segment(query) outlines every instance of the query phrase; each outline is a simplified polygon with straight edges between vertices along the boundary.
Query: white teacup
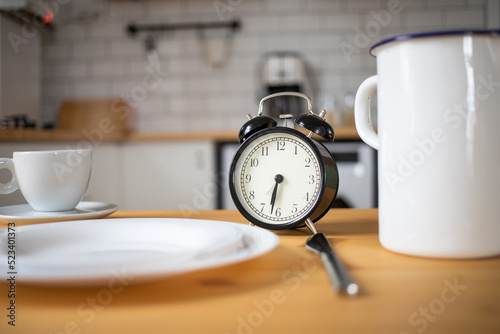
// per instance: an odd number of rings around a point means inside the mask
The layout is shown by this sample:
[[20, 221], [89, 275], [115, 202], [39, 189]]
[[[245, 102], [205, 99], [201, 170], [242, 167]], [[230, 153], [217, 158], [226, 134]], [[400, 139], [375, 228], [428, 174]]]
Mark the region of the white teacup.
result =
[[[379, 190], [379, 239], [384, 248], [401, 253], [432, 257], [455, 258], [473, 258], [500, 255], [500, 177], [498, 171], [500, 159], [498, 128], [500, 124], [500, 31], [452, 31], [400, 36], [377, 43], [370, 52], [377, 57], [377, 75], [366, 79], [358, 89], [355, 104], [355, 118], [357, 130], [364, 141], [378, 150]], [[373, 130], [370, 120], [370, 98], [376, 89], [378, 100], [378, 131]]]
[[13, 159], [5, 158], [0, 158], [0, 168], [8, 169], [12, 174], [12, 179], [7, 183], [0, 183], [0, 194], [10, 194], [19, 188], [27, 201], [35, 211], [65, 211], [74, 209], [84, 196], [90, 179], [92, 160], [91, 150], [85, 149], [77, 149], [73, 150], [31, 151], [13, 153]]

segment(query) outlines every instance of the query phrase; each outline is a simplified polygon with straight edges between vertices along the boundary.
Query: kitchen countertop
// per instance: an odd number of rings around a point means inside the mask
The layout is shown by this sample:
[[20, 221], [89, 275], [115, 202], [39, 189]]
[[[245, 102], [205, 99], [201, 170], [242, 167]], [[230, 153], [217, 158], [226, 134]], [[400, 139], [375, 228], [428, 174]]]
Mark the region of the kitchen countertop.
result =
[[[238, 137], [238, 130], [232, 131], [193, 131], [179, 132], [157, 133], [126, 133], [122, 132], [114, 133], [101, 133], [103, 142], [153, 141], [207, 140], [222, 142], [236, 142]], [[90, 140], [82, 133], [77, 131], [59, 130], [23, 129], [0, 129], [0, 142], [18, 142], [41, 141], [53, 142], [56, 141], [71, 141]], [[335, 128], [335, 140], [360, 140], [358, 133], [354, 127], [349, 127], [343, 128]]]
[[[268, 254], [245, 262], [224, 267], [191, 273], [146, 284], [128, 285], [112, 293], [106, 288], [52, 288], [18, 284], [16, 300], [17, 319], [15, 328], [7, 325], [6, 309], [8, 285], [0, 283], [1, 306], [0, 333], [221, 333], [400, 333], [500, 333], [500, 257], [476, 260], [444, 260], [413, 257], [393, 253], [382, 248], [377, 237], [377, 209], [336, 209], [329, 212], [315, 227], [326, 234], [353, 277], [360, 284], [361, 294], [355, 298], [332, 294], [327, 277], [319, 257], [306, 249], [304, 245], [309, 234], [306, 229], [278, 231], [280, 245]], [[115, 218], [136, 217], [176, 217], [230, 221], [246, 223], [238, 211], [119, 211], [110, 216]]]

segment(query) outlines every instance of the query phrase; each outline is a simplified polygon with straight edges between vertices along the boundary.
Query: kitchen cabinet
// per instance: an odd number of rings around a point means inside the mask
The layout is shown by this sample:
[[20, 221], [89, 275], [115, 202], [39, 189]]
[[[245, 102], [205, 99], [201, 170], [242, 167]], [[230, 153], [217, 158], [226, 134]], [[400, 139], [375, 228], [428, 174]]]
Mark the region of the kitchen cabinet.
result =
[[[229, 208], [232, 202], [228, 193], [228, 167], [235, 150], [240, 146], [236, 143], [237, 131], [206, 133], [129, 134], [93, 142], [93, 168], [90, 183], [84, 200], [112, 203], [117, 205], [122, 210], [209, 210], [219, 208]], [[14, 151], [73, 148], [81, 145], [82, 141], [88, 143], [89, 139], [79, 133], [59, 130], [31, 130], [1, 129], [0, 134], [0, 157], [11, 157]], [[359, 159], [355, 161], [346, 161], [345, 166], [356, 173], [356, 177], [373, 178], [372, 169], [360, 168], [359, 162], [367, 163], [365, 158], [367, 152], [355, 153]], [[12, 205], [26, 203], [20, 191], [7, 195], [0, 195], [0, 206]], [[337, 140], [360, 141], [355, 129], [340, 128], [336, 130]], [[353, 195], [358, 203], [365, 196], [369, 204], [354, 203], [353, 207], [373, 207], [373, 191], [363, 190], [364, 196], [360, 196], [355, 190]], [[5, 170], [0, 170], [0, 181], [5, 182], [10, 178]], [[344, 176], [341, 185], [344, 193], [349, 187]]]
[[[92, 148], [93, 154], [93, 165], [90, 182], [84, 200], [87, 201], [94, 201], [114, 203], [118, 205], [122, 204], [121, 198], [120, 161], [120, 150], [118, 144], [112, 143], [102, 143]], [[27, 142], [5, 143], [0, 144], [0, 157], [5, 157], [12, 158], [13, 152], [18, 151], [52, 150], [74, 148], [78, 147], [78, 143], [74, 142]], [[8, 195], [0, 195], [0, 206], [23, 204], [26, 202], [19, 189], [13, 193]], [[1, 169], [0, 181], [5, 182], [10, 179], [10, 172]]]
[[[207, 210], [216, 208], [217, 194], [217, 184], [215, 168], [215, 143], [208, 141], [141, 141], [137, 142], [104, 142], [93, 146], [93, 165], [90, 182], [84, 200], [104, 202], [116, 204], [123, 210]], [[16, 151], [25, 151], [76, 148], [79, 142], [4, 142], [0, 146], [0, 157], [12, 157], [12, 153]], [[22, 204], [27, 203], [19, 190], [9, 195], [0, 195], [0, 206]], [[0, 181], [5, 182], [10, 179], [10, 172], [1, 169]]]
[[217, 196], [217, 187], [215, 177], [215, 144], [208, 141], [193, 141], [161, 142], [131, 142], [123, 145], [123, 177], [123, 206], [128, 210], [180, 210], [187, 211], [196, 210], [215, 209]]
[[84, 198], [85, 201], [96, 201], [116, 204], [120, 209], [123, 205], [123, 201], [121, 197], [122, 192], [121, 149], [119, 145], [114, 143], [101, 143], [101, 144], [92, 148], [93, 164], [90, 183]]

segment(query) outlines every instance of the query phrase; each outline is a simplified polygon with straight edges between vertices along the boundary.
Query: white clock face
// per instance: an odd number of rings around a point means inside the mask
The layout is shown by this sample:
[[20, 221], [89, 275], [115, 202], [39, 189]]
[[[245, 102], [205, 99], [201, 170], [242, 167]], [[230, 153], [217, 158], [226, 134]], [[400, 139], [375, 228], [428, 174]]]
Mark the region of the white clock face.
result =
[[245, 211], [258, 220], [265, 223], [277, 225], [290, 223], [307, 218], [318, 199], [320, 194], [322, 181], [322, 170], [317, 157], [312, 148], [298, 136], [285, 132], [271, 132], [252, 140], [242, 151], [235, 165], [233, 174], [235, 194]]

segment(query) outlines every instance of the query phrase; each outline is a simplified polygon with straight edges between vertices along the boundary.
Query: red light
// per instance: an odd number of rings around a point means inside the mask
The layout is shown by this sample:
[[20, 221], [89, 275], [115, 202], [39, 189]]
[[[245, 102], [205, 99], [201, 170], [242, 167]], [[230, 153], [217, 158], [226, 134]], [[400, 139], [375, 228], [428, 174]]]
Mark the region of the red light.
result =
[[40, 22], [45, 24], [50, 23], [53, 19], [53, 13], [52, 9], [47, 9], [47, 14], [40, 18]]

